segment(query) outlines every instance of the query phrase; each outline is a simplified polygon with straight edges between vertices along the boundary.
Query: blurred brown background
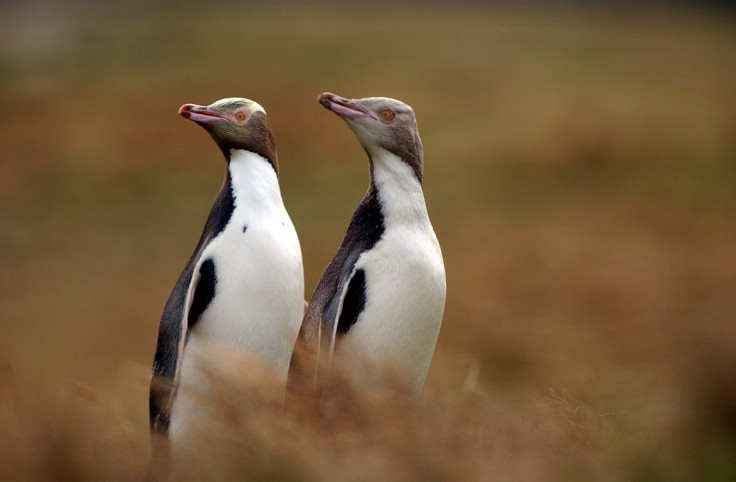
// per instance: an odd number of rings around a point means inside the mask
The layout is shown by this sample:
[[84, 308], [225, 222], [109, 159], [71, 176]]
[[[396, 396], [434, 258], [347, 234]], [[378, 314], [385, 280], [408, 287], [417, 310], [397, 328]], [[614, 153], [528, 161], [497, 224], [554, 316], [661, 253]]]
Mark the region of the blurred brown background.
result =
[[[308, 296], [337, 248], [351, 214], [367, 188], [367, 161], [348, 128], [316, 103], [317, 94], [329, 90], [345, 97], [391, 96], [414, 106], [425, 148], [425, 196], [443, 250], [448, 276], [447, 308], [426, 392], [438, 397], [471, 389], [492, 401], [497, 414], [527, 403], [564, 401], [605, 419], [612, 432], [597, 450], [609, 472], [625, 479], [730, 480], [736, 471], [736, 14], [731, 10], [680, 3], [644, 6], [626, 3], [488, 4], [275, 3], [127, 2], [112, 5], [75, 1], [31, 1], [0, 4], [0, 409], [14, 398], [51, 406], [70, 385], [112, 403], [122, 424], [144, 439], [147, 428], [147, 383], [161, 308], [196, 241], [224, 173], [221, 155], [204, 130], [176, 116], [181, 103], [208, 104], [222, 97], [245, 96], [260, 102], [269, 113], [280, 156], [282, 194], [302, 242]], [[14, 424], [0, 424], [5, 441], [24, 439]]]

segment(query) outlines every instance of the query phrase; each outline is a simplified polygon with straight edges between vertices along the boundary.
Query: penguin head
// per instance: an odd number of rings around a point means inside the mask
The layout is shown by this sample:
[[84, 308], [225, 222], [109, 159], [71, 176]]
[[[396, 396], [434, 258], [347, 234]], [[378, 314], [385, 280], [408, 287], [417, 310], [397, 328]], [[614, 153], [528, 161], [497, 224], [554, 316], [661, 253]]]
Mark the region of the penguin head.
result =
[[241, 149], [253, 152], [266, 158], [278, 172], [278, 163], [276, 153], [275, 143], [266, 113], [262, 106], [251, 100], [243, 98], [224, 98], [208, 106], [203, 106], [192, 104], [184, 104], [179, 110], [179, 114], [183, 117], [193, 121], [203, 127], [211, 136], [229, 161], [232, 149]]
[[379, 147], [394, 154], [411, 166], [420, 182], [422, 178], [423, 166], [423, 150], [414, 113], [410, 106], [395, 99], [384, 97], [371, 97], [359, 99], [346, 99], [326, 91], [318, 97], [318, 101], [326, 108], [341, 117], [349, 126], [371, 159]]

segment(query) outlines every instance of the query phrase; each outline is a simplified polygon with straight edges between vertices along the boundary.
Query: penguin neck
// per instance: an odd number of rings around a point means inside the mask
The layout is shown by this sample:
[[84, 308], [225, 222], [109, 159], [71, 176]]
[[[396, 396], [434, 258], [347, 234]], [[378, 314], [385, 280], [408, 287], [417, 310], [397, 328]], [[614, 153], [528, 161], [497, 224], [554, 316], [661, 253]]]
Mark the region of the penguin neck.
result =
[[418, 178], [413, 168], [398, 156], [384, 149], [380, 148], [370, 152], [371, 176], [371, 184], [370, 189], [376, 192], [383, 213], [389, 223], [395, 221], [401, 223], [421, 222], [428, 220], [428, 216], [421, 182]]
[[262, 156], [253, 152], [240, 149], [231, 149], [229, 153], [228, 170], [226, 180], [232, 193], [235, 210], [245, 209], [251, 212], [265, 210], [283, 205], [276, 172], [269, 160]]

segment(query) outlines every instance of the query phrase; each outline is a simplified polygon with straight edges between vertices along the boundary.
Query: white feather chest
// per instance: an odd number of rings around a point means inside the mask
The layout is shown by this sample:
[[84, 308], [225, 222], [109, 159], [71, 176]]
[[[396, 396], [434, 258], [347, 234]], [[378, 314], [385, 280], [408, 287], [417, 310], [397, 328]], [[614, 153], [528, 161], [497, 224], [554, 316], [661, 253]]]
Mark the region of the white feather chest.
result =
[[235, 208], [227, 227], [203, 250], [199, 263], [209, 258], [214, 261], [217, 279], [215, 296], [190, 334], [189, 346], [200, 338], [225, 343], [243, 351], [257, 355], [270, 362], [285, 376], [294, 342], [298, 333], [303, 311], [304, 288], [302, 258], [297, 234], [282, 202], [276, 174], [271, 165], [258, 155], [243, 151], [234, 151], [230, 163]]
[[[216, 280], [214, 296], [191, 331], [183, 353], [179, 390], [172, 409], [170, 433], [172, 440], [180, 440], [202, 408], [203, 397], [195, 395], [208, 383], [198, 363], [211, 358], [212, 344], [224, 346], [224, 350], [255, 357], [273, 368], [274, 386], [285, 386], [289, 362], [303, 314], [304, 282], [302, 258], [298, 236], [283, 204], [275, 171], [267, 161], [258, 155], [244, 151], [232, 151], [229, 165], [235, 207], [227, 226], [203, 250], [195, 268], [197, 274], [203, 261], [210, 259], [214, 262]], [[204, 367], [204, 373], [211, 371], [211, 367]]]
[[412, 169], [393, 154], [383, 151], [383, 155], [374, 159], [374, 178], [384, 217], [384, 234], [372, 249], [362, 254], [354, 267], [365, 271], [366, 304], [355, 325], [348, 332], [340, 345], [360, 350], [363, 355], [380, 364], [386, 364], [405, 377], [405, 381], [416, 389], [420, 389], [426, 377], [438, 336], [444, 310], [446, 293], [446, 280], [441, 250], [428, 216], [421, 186]]

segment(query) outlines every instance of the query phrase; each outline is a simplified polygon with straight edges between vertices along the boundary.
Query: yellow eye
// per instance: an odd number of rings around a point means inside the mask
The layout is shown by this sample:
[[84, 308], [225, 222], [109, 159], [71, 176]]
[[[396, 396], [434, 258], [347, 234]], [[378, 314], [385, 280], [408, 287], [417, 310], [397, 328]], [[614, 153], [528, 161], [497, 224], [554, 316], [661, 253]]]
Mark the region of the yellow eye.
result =
[[393, 111], [389, 109], [384, 109], [379, 112], [379, 114], [384, 121], [391, 121], [394, 119], [395, 115], [394, 111]]
[[236, 120], [240, 122], [244, 121], [247, 117], [247, 115], [244, 111], [240, 111], [235, 114], [235, 116]]

